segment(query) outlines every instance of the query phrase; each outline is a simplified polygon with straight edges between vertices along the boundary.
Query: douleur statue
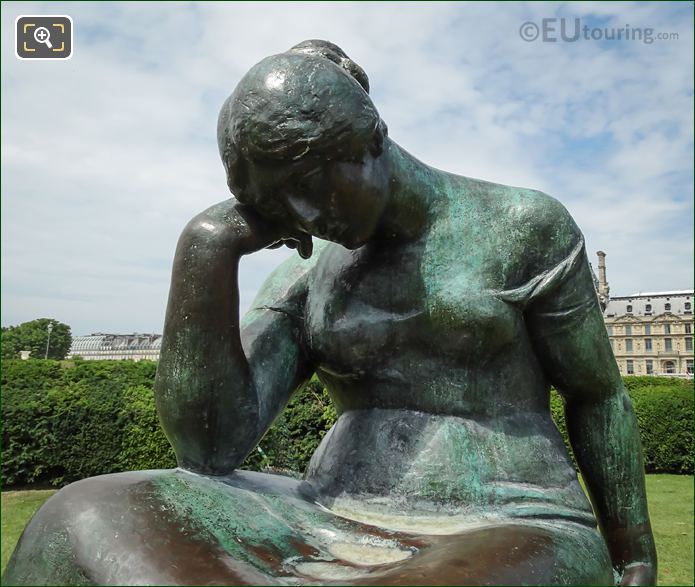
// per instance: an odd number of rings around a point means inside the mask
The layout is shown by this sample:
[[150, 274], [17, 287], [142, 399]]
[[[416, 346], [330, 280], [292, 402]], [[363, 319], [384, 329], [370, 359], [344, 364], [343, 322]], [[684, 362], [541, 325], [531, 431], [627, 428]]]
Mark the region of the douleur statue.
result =
[[[188, 222], [177, 244], [155, 393], [161, 422], [178, 458], [178, 469], [122, 473], [91, 478], [67, 486], [46, 502], [28, 525], [6, 569], [4, 584], [362, 584], [394, 585], [587, 584], [654, 585], [657, 558], [646, 504], [642, 456], [636, 420], [609, 345], [580, 230], [562, 205], [544, 193], [453, 175], [425, 165], [392, 141], [369, 95], [368, 75], [338, 47], [326, 41], [307, 41], [252, 66], [222, 107], [217, 130], [220, 152], [233, 197], [212, 206]], [[331, 393], [339, 418], [315, 453], [303, 479], [236, 470], [291, 397], [315, 372]], [[299, 252], [272, 273], [243, 319], [239, 318], [237, 269], [241, 256], [285, 244]], [[548, 407], [551, 384], [563, 395], [572, 447], [592, 502], [587, 499]]]

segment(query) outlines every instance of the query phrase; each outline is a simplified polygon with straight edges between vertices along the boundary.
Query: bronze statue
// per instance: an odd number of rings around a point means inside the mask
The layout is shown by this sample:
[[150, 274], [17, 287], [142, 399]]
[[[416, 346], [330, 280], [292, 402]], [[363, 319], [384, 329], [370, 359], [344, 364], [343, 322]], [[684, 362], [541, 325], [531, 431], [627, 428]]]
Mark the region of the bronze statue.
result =
[[[646, 505], [641, 450], [635, 417], [611, 352], [579, 229], [562, 205], [543, 193], [452, 175], [425, 165], [392, 141], [369, 96], [367, 75], [334, 44], [309, 40], [252, 67], [223, 106], [218, 123], [219, 148], [233, 196], [199, 214], [185, 227], [176, 251], [156, 391], [160, 419], [178, 457], [180, 469], [107, 475], [74, 483], [51, 498], [29, 524], [4, 575], [5, 584], [467, 584], [655, 584], [656, 554]], [[303, 480], [236, 470], [292, 395], [315, 372], [333, 395], [339, 418], [314, 455]], [[286, 243], [300, 253], [273, 272], [243, 320], [239, 321], [237, 267], [241, 256]], [[550, 384], [563, 394], [572, 445], [593, 503], [593, 512], [549, 412]], [[312, 236], [324, 241], [312, 251]]]

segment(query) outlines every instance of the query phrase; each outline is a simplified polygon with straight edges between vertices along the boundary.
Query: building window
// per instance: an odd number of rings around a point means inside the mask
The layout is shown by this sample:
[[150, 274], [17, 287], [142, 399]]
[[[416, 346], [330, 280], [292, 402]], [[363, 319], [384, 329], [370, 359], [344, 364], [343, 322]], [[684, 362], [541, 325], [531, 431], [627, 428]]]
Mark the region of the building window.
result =
[[650, 352], [653, 350], [652, 347], [652, 339], [650, 338], [645, 338], [644, 341], [644, 348], [646, 352]]
[[646, 304], [645, 309], [645, 314], [650, 315], [652, 312], [652, 305], [650, 304]]
[[688, 351], [692, 352], [693, 350], [693, 341], [692, 337], [686, 337], [685, 342], [685, 350]]
[[686, 323], [685, 326], [685, 333], [687, 334], [691, 334], [692, 332], [692, 324], [690, 323]]
[[631, 314], [633, 311], [633, 306], [628, 304], [626, 308], [626, 312], [629, 314]]
[[669, 324], [664, 324], [664, 334], [671, 334], [671, 325]]
[[664, 310], [665, 308], [665, 312], [670, 312], [671, 310], [671, 304], [669, 303], [665, 303]]
[[693, 373], [693, 359], [687, 359], [686, 362], [686, 371], [687, 373], [692, 375]]
[[672, 351], [672, 339], [670, 338], [666, 338], [664, 339], [665, 351]]
[[646, 365], [646, 374], [649, 375], [653, 374], [654, 370], [653, 369], [653, 362], [651, 359], [647, 359], [645, 363]]
[[685, 302], [684, 307], [685, 313], [690, 313], [691, 311], [691, 303], [689, 302]]
[[611, 325], [607, 325], [606, 327], [608, 336], [612, 336], [613, 334], [613, 326]]
[[672, 361], [665, 361], [664, 364], [664, 372], [667, 374], [675, 374], [675, 363]]
[[626, 345], [626, 352], [633, 352], [633, 343], [632, 339], [626, 339], [625, 343]]
[[644, 334], [647, 335], [651, 335], [651, 325], [649, 324], [645, 324], [644, 327]]
[[625, 328], [625, 335], [627, 336], [631, 336], [632, 334], [632, 329], [630, 325], [626, 325]]
[[626, 373], [629, 375], [634, 374], [634, 364], [633, 360], [627, 360], [626, 363]]

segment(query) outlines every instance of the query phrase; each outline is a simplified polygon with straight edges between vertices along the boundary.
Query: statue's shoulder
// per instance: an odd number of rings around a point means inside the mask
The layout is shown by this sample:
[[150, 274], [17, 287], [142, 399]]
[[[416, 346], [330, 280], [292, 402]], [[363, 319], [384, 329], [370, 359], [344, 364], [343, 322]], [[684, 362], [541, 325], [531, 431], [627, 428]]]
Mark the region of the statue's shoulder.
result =
[[526, 255], [531, 255], [541, 267], [565, 257], [583, 238], [582, 233], [570, 213], [561, 201], [539, 190], [493, 183], [480, 180], [467, 180], [473, 193], [478, 192], [480, 196], [485, 195], [487, 205], [492, 208], [500, 234], [506, 234], [505, 238]]
[[572, 218], [565, 206], [557, 199], [539, 190], [490, 182], [484, 180], [469, 178], [464, 178], [466, 192], [472, 197], [491, 208], [498, 214], [502, 214], [502, 218], [513, 220], [523, 220], [539, 227], [570, 222]]
[[303, 259], [296, 253], [279, 265], [269, 276], [261, 287], [250, 308], [265, 308], [290, 309], [302, 305], [307, 293], [313, 272], [320, 257], [333, 243], [313, 239], [314, 247], [312, 255], [309, 259]]

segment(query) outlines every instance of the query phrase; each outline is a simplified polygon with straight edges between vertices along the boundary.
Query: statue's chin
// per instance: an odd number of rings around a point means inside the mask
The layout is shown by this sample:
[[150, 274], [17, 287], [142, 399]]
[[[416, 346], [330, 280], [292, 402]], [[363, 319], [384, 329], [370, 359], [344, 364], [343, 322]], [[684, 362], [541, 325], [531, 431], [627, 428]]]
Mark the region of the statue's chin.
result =
[[340, 241], [336, 240], [335, 242], [350, 250], [355, 250], [359, 248], [365, 244], [365, 243], [361, 242], [357, 243], [352, 242]]

